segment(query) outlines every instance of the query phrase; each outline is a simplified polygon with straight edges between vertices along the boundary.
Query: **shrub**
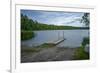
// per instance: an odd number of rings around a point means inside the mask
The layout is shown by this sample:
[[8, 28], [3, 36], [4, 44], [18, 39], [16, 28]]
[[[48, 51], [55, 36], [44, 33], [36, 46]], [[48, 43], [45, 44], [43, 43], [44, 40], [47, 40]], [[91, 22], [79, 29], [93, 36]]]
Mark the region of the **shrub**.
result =
[[74, 57], [75, 60], [82, 60], [89, 59], [89, 53], [87, 53], [85, 52], [83, 47], [79, 47], [76, 51]]
[[83, 37], [82, 46], [86, 46], [84, 45], [91, 43], [89, 41], [89, 37], [85, 37], [84, 39]]

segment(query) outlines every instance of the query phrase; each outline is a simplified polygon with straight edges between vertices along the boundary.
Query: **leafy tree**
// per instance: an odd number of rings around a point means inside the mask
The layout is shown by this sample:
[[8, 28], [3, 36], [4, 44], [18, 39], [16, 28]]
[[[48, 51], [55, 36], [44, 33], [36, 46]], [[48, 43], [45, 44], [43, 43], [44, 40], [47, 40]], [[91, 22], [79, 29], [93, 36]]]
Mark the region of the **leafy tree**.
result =
[[89, 26], [90, 22], [90, 14], [88, 13], [84, 13], [83, 17], [82, 15], [81, 23], [83, 23], [87, 26]]

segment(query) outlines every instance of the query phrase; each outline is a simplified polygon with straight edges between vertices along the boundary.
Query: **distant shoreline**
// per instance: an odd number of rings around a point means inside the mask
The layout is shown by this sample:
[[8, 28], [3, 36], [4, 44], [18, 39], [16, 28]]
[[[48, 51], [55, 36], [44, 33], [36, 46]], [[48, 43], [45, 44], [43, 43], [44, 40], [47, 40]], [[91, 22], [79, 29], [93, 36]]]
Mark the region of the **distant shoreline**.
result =
[[76, 29], [72, 28], [74, 29], [50, 29], [44, 30], [46, 29], [42, 30], [21, 30], [21, 32], [26, 31], [26, 32], [35, 31], [42, 31], [55, 30], [89, 30], [91, 28], [74, 28]]

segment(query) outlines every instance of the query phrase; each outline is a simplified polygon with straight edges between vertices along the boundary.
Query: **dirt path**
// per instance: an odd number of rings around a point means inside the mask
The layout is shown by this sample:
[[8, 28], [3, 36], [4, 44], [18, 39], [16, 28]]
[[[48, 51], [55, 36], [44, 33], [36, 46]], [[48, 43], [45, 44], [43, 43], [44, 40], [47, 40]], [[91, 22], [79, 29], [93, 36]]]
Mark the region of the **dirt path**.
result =
[[[63, 48], [53, 47], [51, 48], [44, 48], [41, 50], [37, 52], [32, 52], [28, 53], [26, 52], [22, 52], [21, 56], [21, 60], [22, 64], [24, 62], [38, 62], [51, 61], [58, 61], [71, 60], [73, 59], [74, 53], [76, 50], [75, 48]], [[36, 49], [37, 49], [37, 48], [36, 47]]]

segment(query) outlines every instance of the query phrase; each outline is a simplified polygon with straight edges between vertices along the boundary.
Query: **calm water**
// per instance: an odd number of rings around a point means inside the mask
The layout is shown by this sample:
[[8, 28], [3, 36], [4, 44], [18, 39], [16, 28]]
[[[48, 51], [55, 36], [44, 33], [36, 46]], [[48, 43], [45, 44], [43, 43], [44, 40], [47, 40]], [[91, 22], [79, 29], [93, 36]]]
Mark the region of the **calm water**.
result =
[[34, 31], [36, 35], [35, 38], [29, 39], [31, 40], [23, 41], [22, 42], [23, 45], [32, 46], [36, 46], [40, 45], [49, 41], [53, 41], [59, 39], [57, 38], [62, 38], [63, 36], [63, 31], [64, 33], [64, 38], [65, 38], [67, 39], [56, 46], [60, 47], [64, 46], [62, 47], [79, 47], [81, 44], [84, 37], [88, 37], [89, 35], [89, 30], [47, 30], [45, 31]]

